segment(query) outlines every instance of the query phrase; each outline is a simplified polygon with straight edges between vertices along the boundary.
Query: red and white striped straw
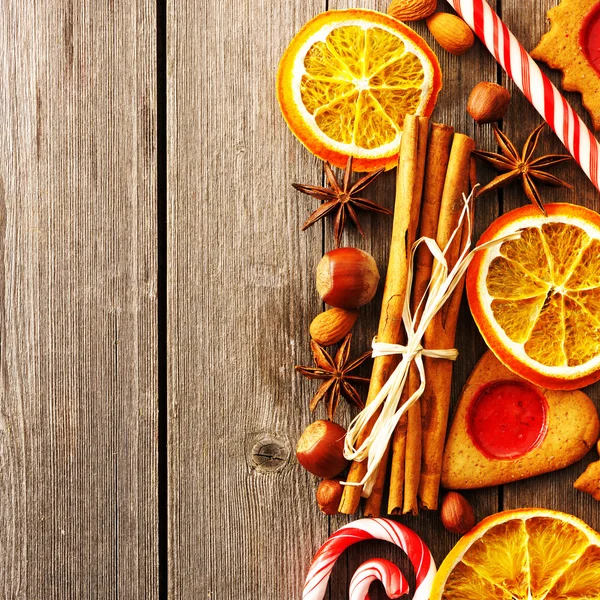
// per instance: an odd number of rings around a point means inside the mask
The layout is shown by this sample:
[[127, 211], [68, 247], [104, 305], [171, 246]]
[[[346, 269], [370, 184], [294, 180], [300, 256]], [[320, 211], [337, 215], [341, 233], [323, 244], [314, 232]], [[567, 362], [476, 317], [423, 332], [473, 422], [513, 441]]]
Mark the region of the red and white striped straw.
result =
[[485, 0], [447, 0], [481, 40], [499, 63], [556, 134], [595, 186], [599, 191], [600, 171], [598, 159], [600, 152], [600, 146], [594, 136], [560, 92], [552, 83]]

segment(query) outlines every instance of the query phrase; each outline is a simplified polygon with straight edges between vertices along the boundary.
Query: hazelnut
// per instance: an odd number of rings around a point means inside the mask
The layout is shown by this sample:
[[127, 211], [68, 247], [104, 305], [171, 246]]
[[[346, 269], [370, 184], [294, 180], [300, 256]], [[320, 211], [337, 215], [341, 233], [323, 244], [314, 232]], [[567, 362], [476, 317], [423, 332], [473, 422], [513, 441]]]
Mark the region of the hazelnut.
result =
[[323, 346], [330, 346], [340, 341], [350, 332], [356, 321], [358, 316], [358, 311], [354, 310], [347, 310], [339, 308], [333, 308], [321, 313], [314, 318], [310, 326], [309, 331], [312, 338], [319, 344]]
[[442, 523], [446, 529], [452, 533], [463, 535], [472, 529], [476, 522], [475, 516], [472, 508], [468, 501], [460, 494], [456, 492], [448, 492], [443, 501], [440, 514]]
[[307, 427], [301, 436], [297, 445], [296, 454], [298, 461], [306, 470], [320, 478], [329, 479], [337, 475], [346, 468], [348, 462], [343, 455], [344, 443], [346, 431], [343, 427], [331, 421], [318, 420]]
[[338, 513], [338, 511], [343, 491], [343, 487], [339, 480], [333, 479], [326, 479], [321, 481], [317, 489], [316, 497], [319, 508], [322, 512], [328, 515], [334, 515]]
[[323, 301], [334, 307], [351, 310], [368, 303], [375, 295], [380, 276], [374, 258], [366, 252], [352, 247], [344, 247], [327, 252], [317, 266], [316, 281], [317, 290]]
[[467, 110], [474, 120], [480, 124], [496, 122], [503, 118], [506, 113], [511, 97], [510, 92], [504, 86], [489, 82], [481, 82], [474, 87], [471, 93], [468, 101]]

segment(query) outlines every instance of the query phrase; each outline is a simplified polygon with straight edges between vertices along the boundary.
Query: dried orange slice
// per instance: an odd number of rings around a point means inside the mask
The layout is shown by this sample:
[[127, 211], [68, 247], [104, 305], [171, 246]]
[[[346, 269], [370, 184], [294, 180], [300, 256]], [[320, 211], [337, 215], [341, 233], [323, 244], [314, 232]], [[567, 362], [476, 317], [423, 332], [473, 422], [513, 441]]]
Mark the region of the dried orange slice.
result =
[[441, 84], [441, 71], [436, 56], [424, 40], [412, 30], [390, 16], [372, 10], [353, 9], [325, 12], [308, 22], [293, 39], [281, 59], [277, 79], [277, 95], [283, 115], [293, 133], [315, 155], [341, 168], [345, 166], [349, 155], [354, 157], [353, 169], [357, 171], [371, 171], [382, 167], [391, 168], [396, 164], [404, 119], [407, 114], [430, 115], [433, 110]]
[[600, 215], [588, 209], [570, 204], [547, 204], [547, 218], [532, 206], [524, 206], [502, 216], [493, 223], [483, 235], [479, 244], [518, 232], [518, 239], [508, 240], [476, 253], [467, 273], [466, 286], [471, 312], [488, 346], [509, 369], [540, 386], [553, 389], [577, 389], [600, 379]]
[[545, 509], [524, 509], [498, 513], [485, 519], [458, 542], [443, 562], [435, 578], [430, 600], [566, 600], [600, 598], [600, 536], [581, 520], [567, 514]]

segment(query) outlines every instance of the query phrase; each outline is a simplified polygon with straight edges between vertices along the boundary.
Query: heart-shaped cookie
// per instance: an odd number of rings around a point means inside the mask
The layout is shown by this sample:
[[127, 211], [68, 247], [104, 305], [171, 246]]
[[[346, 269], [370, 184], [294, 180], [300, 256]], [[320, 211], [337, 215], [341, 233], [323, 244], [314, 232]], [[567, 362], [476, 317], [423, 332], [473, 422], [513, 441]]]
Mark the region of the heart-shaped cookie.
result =
[[582, 458], [598, 439], [600, 425], [596, 408], [588, 396], [580, 391], [549, 390], [535, 386], [504, 367], [489, 350], [479, 361], [463, 389], [450, 431], [444, 454], [442, 476], [442, 484], [448, 489], [467, 489], [499, 485], [563, 468]]

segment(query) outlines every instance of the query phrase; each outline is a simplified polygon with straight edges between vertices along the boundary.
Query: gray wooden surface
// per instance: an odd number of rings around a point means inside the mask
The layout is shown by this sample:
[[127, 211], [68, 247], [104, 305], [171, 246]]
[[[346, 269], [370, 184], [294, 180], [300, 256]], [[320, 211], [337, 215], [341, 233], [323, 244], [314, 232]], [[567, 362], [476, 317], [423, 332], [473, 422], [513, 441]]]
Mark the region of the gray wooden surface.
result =
[[156, 17], [153, 3], [97, 2], [82, 0], [35, 2], [6, 0], [0, 8], [0, 343], [0, 599], [51, 599], [134, 598], [142, 600], [158, 598], [157, 464], [156, 157]]
[[[316, 203], [292, 190], [291, 182], [321, 183], [322, 167], [287, 130], [277, 106], [273, 87], [278, 60], [292, 36], [309, 19], [327, 8], [358, 6], [386, 10], [384, 0], [193, 1], [167, 0], [166, 145], [157, 147], [157, 12], [153, 2], [70, 0], [5, 0], [0, 7], [0, 414], [0, 599], [52, 599], [159, 598], [159, 571], [163, 573], [163, 596], [175, 599], [264, 600], [298, 599], [311, 556], [331, 532], [351, 518], [322, 516], [314, 504], [317, 481], [295, 463], [294, 448], [302, 429], [325, 412], [310, 415], [307, 406], [315, 385], [295, 375], [293, 365], [310, 363], [308, 324], [322, 308], [312, 282], [318, 260], [333, 244], [329, 222], [300, 233], [299, 228]], [[572, 490], [572, 482], [594, 455], [567, 470], [515, 484], [467, 494], [480, 518], [506, 507], [547, 506], [575, 514], [600, 529], [600, 512], [592, 499]], [[414, 26], [439, 54], [445, 83], [434, 118], [474, 137], [481, 148], [494, 149], [490, 127], [476, 127], [464, 110], [470, 89], [480, 80], [505, 81], [480, 41], [463, 57], [448, 56], [433, 40], [422, 22]], [[529, 50], [547, 28], [545, 13], [558, 0], [496, 0], [495, 7]], [[368, 543], [352, 548], [336, 565], [329, 598], [344, 599], [352, 572], [367, 556], [383, 556], [409, 566], [399, 551], [382, 543]], [[455, 369], [454, 398], [485, 347], [464, 305], [456, 344], [461, 353]], [[373, 253], [384, 276], [392, 219], [364, 216], [366, 241], [351, 229], [343, 240]], [[564, 165], [555, 171], [575, 185], [574, 191], [543, 189], [544, 197], [600, 208], [596, 191], [576, 167]], [[440, 526], [437, 513], [401, 518], [425, 539], [439, 562], [457, 540]], [[518, 186], [482, 199], [477, 208], [476, 236], [500, 213], [524, 202]], [[540, 119], [517, 89], [503, 127], [519, 144]], [[358, 320], [353, 345], [356, 354], [368, 347], [377, 323], [379, 294]], [[367, 193], [388, 208], [393, 204], [394, 173], [387, 173]], [[164, 339], [158, 332], [158, 281], [165, 281], [166, 317]], [[163, 167], [166, 158], [168, 195], [157, 199], [157, 171]], [[561, 152], [560, 143], [546, 131], [541, 148]], [[167, 390], [159, 390], [159, 355], [165, 358]], [[159, 279], [157, 248], [166, 244], [167, 264]], [[337, 420], [347, 425], [352, 412], [342, 407]], [[159, 446], [159, 415], [169, 439]], [[576, 94], [567, 95], [589, 124]], [[158, 478], [159, 450], [168, 467]], [[480, 180], [489, 181], [491, 169], [480, 167]], [[157, 523], [168, 502], [168, 522]], [[166, 224], [158, 206], [166, 201]], [[385, 598], [378, 587], [372, 600]]]
[[[291, 182], [321, 183], [321, 165], [299, 144], [284, 124], [274, 96], [275, 75], [281, 52], [305, 21], [324, 9], [357, 6], [385, 10], [388, 3], [382, 0], [266, 3], [253, 1], [241, 4], [211, 1], [203, 4], [171, 2], [169, 33], [169, 159], [170, 505], [170, 553], [169, 586], [173, 598], [263, 598], [271, 600], [299, 598], [308, 563], [328, 534], [351, 519], [344, 517], [327, 518], [315, 509], [316, 479], [306, 474], [294, 459], [294, 445], [305, 425], [324, 414], [321, 408], [311, 417], [307, 407], [315, 385], [297, 377], [291, 367], [311, 362], [307, 324], [321, 308], [313, 283], [315, 265], [324, 251], [333, 247], [330, 222], [301, 234], [298, 229], [316, 203], [292, 190]], [[481, 148], [495, 149], [490, 127], [477, 127], [464, 110], [471, 88], [481, 80], [504, 81], [494, 61], [479, 41], [464, 57], [449, 56], [435, 43], [422, 22], [414, 26], [439, 54], [445, 83], [434, 118], [474, 137]], [[468, 493], [479, 519], [502, 508], [542, 505], [573, 512], [599, 528], [600, 518], [595, 502], [570, 487], [584, 466], [580, 463], [562, 472], [508, 486]], [[546, 28], [545, 12], [557, 0], [499, 0], [494, 4], [530, 50]], [[365, 543], [346, 552], [334, 569], [330, 600], [345, 599], [351, 574], [367, 556], [389, 557], [408, 567], [400, 552], [382, 543]], [[454, 399], [485, 347], [464, 305], [456, 343], [461, 355], [455, 370]], [[365, 216], [366, 241], [351, 229], [343, 242], [372, 252], [384, 274], [392, 219]], [[401, 519], [415, 529], [430, 546], [439, 562], [458, 539], [443, 529], [436, 513]], [[476, 236], [502, 211], [524, 202], [518, 186], [481, 200], [477, 208]], [[597, 206], [597, 194], [576, 166], [559, 169], [577, 187], [572, 191], [543, 189], [545, 197]], [[517, 90], [504, 126], [519, 144], [540, 119]], [[377, 324], [379, 296], [360, 315], [353, 342], [356, 355], [368, 346]], [[387, 173], [367, 193], [389, 208], [393, 203], [394, 173]], [[560, 151], [560, 143], [546, 131], [542, 145]], [[489, 181], [493, 171], [484, 165], [478, 169], [481, 181]], [[338, 421], [347, 425], [351, 412], [341, 408]], [[575, 94], [568, 95], [589, 123]], [[381, 588], [371, 598], [385, 598]]]

